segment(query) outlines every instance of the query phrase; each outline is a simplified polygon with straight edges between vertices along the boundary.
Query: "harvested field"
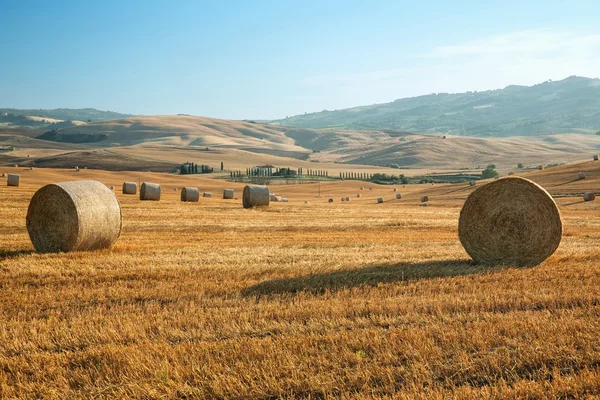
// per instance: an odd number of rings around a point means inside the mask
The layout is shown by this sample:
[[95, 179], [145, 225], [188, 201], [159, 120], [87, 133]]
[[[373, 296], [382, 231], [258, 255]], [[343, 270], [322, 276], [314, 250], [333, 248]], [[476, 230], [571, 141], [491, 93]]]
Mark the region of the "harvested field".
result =
[[[242, 200], [202, 199], [196, 204], [184, 204], [172, 187], [197, 186], [217, 194], [230, 187], [242, 194], [242, 184], [166, 174], [10, 168], [2, 169], [22, 176], [20, 188], [0, 186], [0, 392], [3, 398], [107, 398], [278, 398], [372, 397], [409, 398], [580, 398], [600, 394], [600, 204], [572, 196], [556, 199], [563, 217], [564, 236], [558, 250], [539, 267], [525, 268], [473, 265], [457, 239], [458, 214], [466, 196], [481, 185], [405, 185], [401, 200], [376, 204], [376, 198], [390, 196], [390, 187], [356, 181], [321, 183], [319, 199], [316, 185], [278, 186], [277, 194], [290, 199], [288, 203], [273, 203], [267, 208], [243, 209]], [[96, 179], [108, 185], [121, 185], [123, 181], [155, 182], [164, 187], [160, 202], [142, 202], [136, 197], [116, 193], [122, 207], [123, 232], [111, 250], [62, 254], [35, 254], [24, 224], [30, 196], [44, 184], [75, 179]], [[545, 187], [551, 194], [574, 195], [588, 191], [600, 193], [600, 166], [592, 162], [550, 169], [524, 175]], [[374, 188], [348, 203], [326, 201], [360, 191], [361, 184]], [[586, 170], [586, 180], [573, 180], [573, 171]], [[430, 196], [429, 207], [418, 207], [422, 195]]]

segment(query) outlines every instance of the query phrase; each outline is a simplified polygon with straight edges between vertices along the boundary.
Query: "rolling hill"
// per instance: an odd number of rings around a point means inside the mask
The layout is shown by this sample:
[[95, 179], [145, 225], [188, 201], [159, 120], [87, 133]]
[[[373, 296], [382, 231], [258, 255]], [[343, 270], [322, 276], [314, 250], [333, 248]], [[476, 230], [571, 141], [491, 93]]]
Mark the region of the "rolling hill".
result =
[[394, 129], [412, 132], [446, 133], [455, 135], [486, 137], [525, 136], [562, 133], [594, 133], [600, 130], [600, 80], [573, 76], [560, 81], [549, 81], [529, 87], [512, 85], [503, 89], [453, 94], [439, 93], [410, 98], [399, 99], [393, 102], [333, 111], [326, 111], [295, 116], [271, 122], [278, 125], [303, 128], [372, 129]]

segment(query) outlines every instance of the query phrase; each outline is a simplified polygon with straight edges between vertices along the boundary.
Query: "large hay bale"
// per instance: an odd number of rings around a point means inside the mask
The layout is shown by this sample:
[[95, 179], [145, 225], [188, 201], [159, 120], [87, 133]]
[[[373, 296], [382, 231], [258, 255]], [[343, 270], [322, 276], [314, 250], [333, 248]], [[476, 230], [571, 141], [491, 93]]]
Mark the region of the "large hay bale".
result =
[[37, 252], [63, 252], [92, 250], [110, 247], [120, 236], [122, 224], [121, 207], [114, 193], [107, 188], [103, 183], [96, 181], [76, 181], [45, 185], [36, 192], [30, 202], [26, 219], [26, 225], [31, 240]]
[[585, 173], [583, 172], [579, 172], [578, 175], [578, 179], [581, 180], [585, 179]]
[[496, 265], [501, 264], [524, 266], [532, 266], [541, 263], [555, 251], [560, 243], [562, 234], [562, 223], [558, 207], [550, 195], [542, 187], [527, 179], [515, 177], [501, 179], [478, 188], [468, 197], [461, 211], [459, 221], [459, 238], [467, 253], [477, 262]]
[[396, 195], [396, 199], [401, 199], [402, 198], [402, 194], [401, 193], [397, 193]]
[[599, 155], [594, 155], [593, 158], [594, 161], [598, 161], [599, 159]]
[[20, 184], [20, 175], [16, 174], [8, 174], [7, 179], [7, 186], [14, 186], [18, 187]]
[[234, 197], [234, 189], [225, 189], [223, 192], [223, 199], [233, 199]]
[[198, 188], [194, 187], [183, 187], [181, 191], [180, 198], [181, 202], [197, 202], [199, 201], [200, 193]]
[[428, 202], [429, 201], [429, 197], [427, 196], [421, 196], [420, 200], [421, 200], [422, 203]]
[[595, 195], [594, 193], [590, 192], [585, 192], [583, 196], [583, 200], [587, 202], [590, 201], [594, 201], [596, 196]]
[[159, 184], [151, 183], [147, 182], [143, 182], [140, 188], [140, 200], [145, 201], [149, 200], [152, 201], [159, 201], [161, 196], [161, 188]]
[[243, 208], [250, 208], [260, 206], [268, 206], [270, 199], [270, 194], [269, 190], [267, 186], [259, 185], [245, 185], [243, 192]]
[[124, 182], [123, 185], [122, 189], [122, 193], [125, 194], [133, 195], [137, 194], [137, 183], [133, 182]]
[[383, 198], [379, 197], [378, 199], [377, 197], [377, 203], [383, 203]]

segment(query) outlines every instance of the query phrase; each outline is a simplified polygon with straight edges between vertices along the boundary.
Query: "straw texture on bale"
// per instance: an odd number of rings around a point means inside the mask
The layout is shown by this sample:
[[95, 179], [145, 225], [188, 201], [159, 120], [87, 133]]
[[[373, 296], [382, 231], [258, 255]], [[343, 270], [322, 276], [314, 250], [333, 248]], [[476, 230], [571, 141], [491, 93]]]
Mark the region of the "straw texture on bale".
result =
[[379, 197], [381, 198], [377, 198], [377, 203], [383, 203], [383, 198]]
[[501, 179], [482, 186], [469, 195], [461, 211], [459, 221], [459, 238], [466, 251], [476, 262], [495, 265], [503, 264], [523, 266], [531, 266], [538, 265], [555, 252], [560, 243], [562, 234], [562, 225], [560, 213], [556, 204], [550, 195], [542, 187], [531, 181], [523, 178], [514, 177]]
[[399, 193], [396, 194], [396, 199], [401, 199], [402, 197], [403, 196]]
[[423, 202], [424, 203], [429, 201], [429, 197], [427, 196], [421, 196], [421, 202]]
[[260, 206], [268, 206], [270, 199], [270, 194], [269, 190], [267, 186], [257, 185], [246, 185], [243, 190], [243, 208], [250, 208]]
[[579, 172], [578, 175], [579, 180], [585, 179], [585, 173], [583, 172]]
[[182, 202], [197, 202], [199, 201], [200, 193], [198, 188], [194, 187], [183, 187], [181, 191], [180, 198]]
[[140, 200], [144, 200], [159, 201], [161, 196], [161, 188], [159, 184], [143, 182], [140, 188]]
[[62, 252], [91, 250], [107, 248], [114, 244], [120, 235], [122, 224], [121, 207], [114, 193], [107, 188], [103, 183], [96, 181], [76, 181], [45, 185], [36, 192], [30, 202], [26, 219], [26, 225], [31, 240], [37, 252]]
[[209, 192], [204, 192], [203, 195], [203, 197], [208, 198], [212, 197], [212, 194]]
[[234, 189], [225, 189], [223, 192], [223, 199], [233, 199], [234, 197]]
[[594, 193], [590, 192], [585, 192], [583, 196], [584, 201], [594, 201], [596, 196], [595, 195]]
[[20, 175], [16, 174], [8, 174], [7, 179], [7, 186], [14, 186], [18, 187], [20, 183]]
[[137, 194], [137, 183], [133, 182], [125, 182], [123, 183], [122, 192], [124, 194], [128, 194], [133, 195]]

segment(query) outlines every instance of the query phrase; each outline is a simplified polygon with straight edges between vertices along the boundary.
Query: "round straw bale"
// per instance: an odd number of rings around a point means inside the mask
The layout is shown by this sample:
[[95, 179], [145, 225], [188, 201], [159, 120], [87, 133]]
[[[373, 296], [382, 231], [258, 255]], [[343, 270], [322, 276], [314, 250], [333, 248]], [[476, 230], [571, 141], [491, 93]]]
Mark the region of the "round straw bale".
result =
[[2, 173], [2, 177], [5, 178], [7, 174], [6, 173]]
[[30, 166], [29, 169], [30, 170], [34, 170], [34, 167]]
[[585, 179], [585, 173], [583, 172], [579, 172], [578, 175], [578, 179], [580, 180]]
[[595, 195], [594, 193], [590, 192], [585, 192], [583, 196], [584, 201], [594, 201], [596, 196]]
[[482, 186], [469, 195], [461, 211], [459, 221], [459, 238], [467, 253], [477, 262], [488, 264], [505, 264], [523, 266], [533, 266], [542, 262], [555, 251], [560, 243], [562, 234], [562, 223], [558, 207], [550, 195], [542, 187], [527, 179], [515, 177], [501, 179]]
[[14, 186], [18, 187], [20, 184], [20, 175], [16, 174], [8, 174], [7, 181], [7, 186]]
[[383, 203], [383, 198], [379, 197], [378, 199], [377, 197], [377, 203]]
[[212, 194], [209, 192], [204, 192], [203, 195], [203, 197], [208, 198], [212, 197]]
[[363, 188], [361, 185], [360, 190], [364, 190], [364, 186]]
[[422, 203], [428, 202], [429, 201], [429, 197], [427, 196], [421, 196], [421, 199], [420, 199]]
[[151, 183], [147, 182], [143, 182], [140, 188], [140, 200], [146, 200], [159, 201], [161, 196], [161, 188], [159, 184]]
[[343, 198], [342, 196], [341, 201], [344, 202], [345, 200], [344, 196]]
[[598, 161], [599, 159], [599, 155], [594, 155], [593, 158], [594, 161]]
[[115, 186], [111, 186], [110, 189], [113, 190], [115, 189]]
[[357, 198], [360, 198], [361, 196], [360, 192], [359, 194], [356, 195]]
[[45, 185], [36, 192], [30, 202], [26, 219], [26, 226], [31, 240], [37, 252], [63, 252], [92, 250], [110, 247], [120, 236], [122, 224], [121, 207], [114, 193], [99, 181], [76, 181]]
[[514, 175], [514, 171], [513, 173], [512, 171], [508, 173], [508, 176], [513, 176]]
[[328, 203], [333, 203], [334, 201], [334, 199], [333, 198], [329, 198], [328, 201]]
[[277, 197], [274, 193], [270, 193], [269, 196], [269, 200], [272, 201], [277, 201]]
[[180, 198], [181, 202], [197, 202], [199, 201], [200, 193], [198, 188], [194, 187], [183, 187], [181, 191]]
[[308, 204], [309, 203], [306, 199], [304, 202], [304, 204]]
[[234, 189], [225, 189], [223, 192], [223, 199], [233, 199], [234, 197]]
[[124, 194], [129, 194], [133, 195], [137, 194], [137, 183], [133, 182], [125, 182], [123, 183], [122, 192]]
[[393, 191], [396, 192], [397, 192], [397, 188], [394, 188]]
[[269, 190], [267, 186], [259, 185], [245, 185], [243, 192], [243, 208], [250, 208], [258, 206], [268, 206], [270, 199], [270, 194]]
[[79, 171], [79, 167], [77, 166], [75, 166], [75, 170], [78, 171]]
[[401, 193], [397, 193], [396, 195], [396, 199], [401, 199], [402, 197]]
[[372, 187], [370, 187], [369, 190], [372, 190]]
[[476, 181], [474, 180], [470, 180], [469, 183], [470, 186], [476, 186]]
[[350, 197], [346, 196], [348, 197], [345, 197], [345, 201], [350, 201]]

